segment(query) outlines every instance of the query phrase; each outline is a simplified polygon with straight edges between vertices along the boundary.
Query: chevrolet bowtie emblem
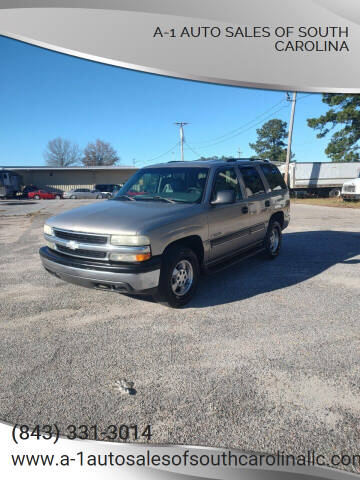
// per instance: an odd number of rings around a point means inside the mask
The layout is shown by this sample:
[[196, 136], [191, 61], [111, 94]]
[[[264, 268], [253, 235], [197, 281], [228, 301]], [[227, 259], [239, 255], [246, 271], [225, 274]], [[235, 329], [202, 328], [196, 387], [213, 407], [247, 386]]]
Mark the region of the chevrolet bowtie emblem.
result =
[[76, 250], [79, 246], [77, 242], [72, 240], [67, 243], [67, 247], [73, 250]]

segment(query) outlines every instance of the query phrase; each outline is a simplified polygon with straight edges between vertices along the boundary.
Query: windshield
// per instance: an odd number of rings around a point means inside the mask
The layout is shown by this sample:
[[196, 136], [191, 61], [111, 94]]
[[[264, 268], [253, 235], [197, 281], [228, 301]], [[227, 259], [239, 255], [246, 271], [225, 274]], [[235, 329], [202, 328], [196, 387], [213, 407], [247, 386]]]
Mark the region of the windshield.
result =
[[115, 200], [157, 201], [189, 203], [200, 203], [202, 198], [208, 174], [208, 168], [193, 168], [189, 167], [179, 168], [163, 167], [165, 168], [159, 168], [143, 169], [139, 171], [124, 184], [115, 197]]

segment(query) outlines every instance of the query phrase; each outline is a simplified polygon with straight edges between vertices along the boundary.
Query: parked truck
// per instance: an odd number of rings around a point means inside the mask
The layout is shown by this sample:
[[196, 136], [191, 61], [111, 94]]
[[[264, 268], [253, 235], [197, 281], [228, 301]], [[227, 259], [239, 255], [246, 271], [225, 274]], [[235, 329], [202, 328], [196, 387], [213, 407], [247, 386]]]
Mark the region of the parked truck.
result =
[[[291, 162], [289, 168], [289, 183], [290, 193], [296, 196], [313, 195], [331, 197], [340, 197], [343, 184], [349, 180], [359, 177], [360, 171], [360, 162]], [[279, 168], [284, 175], [285, 169], [285, 165], [281, 165]]]
[[14, 197], [21, 189], [22, 177], [16, 173], [9, 170], [0, 170], [0, 198]]

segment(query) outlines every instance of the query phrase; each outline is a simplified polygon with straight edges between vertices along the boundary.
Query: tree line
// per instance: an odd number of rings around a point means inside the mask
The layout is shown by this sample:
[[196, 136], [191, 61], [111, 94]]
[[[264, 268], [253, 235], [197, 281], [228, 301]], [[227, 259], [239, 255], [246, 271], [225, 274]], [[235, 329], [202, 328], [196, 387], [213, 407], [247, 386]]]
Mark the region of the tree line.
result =
[[81, 150], [77, 143], [72, 142], [69, 140], [58, 137], [49, 141], [44, 152], [45, 161], [48, 166], [57, 167], [67, 167], [81, 165], [86, 167], [101, 166], [111, 166], [117, 164], [120, 160], [120, 159], [115, 149], [107, 142], [98, 139], [94, 142], [89, 142], [85, 148]]

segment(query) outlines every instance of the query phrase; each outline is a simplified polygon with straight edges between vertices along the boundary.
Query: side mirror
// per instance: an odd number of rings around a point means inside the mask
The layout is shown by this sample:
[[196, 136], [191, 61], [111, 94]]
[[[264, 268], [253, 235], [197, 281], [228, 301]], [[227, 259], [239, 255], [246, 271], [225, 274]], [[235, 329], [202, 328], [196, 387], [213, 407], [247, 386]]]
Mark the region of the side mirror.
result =
[[236, 199], [236, 195], [234, 190], [221, 190], [223, 191], [218, 191], [214, 200], [210, 202], [212, 206], [213, 205], [221, 205], [234, 203]]

